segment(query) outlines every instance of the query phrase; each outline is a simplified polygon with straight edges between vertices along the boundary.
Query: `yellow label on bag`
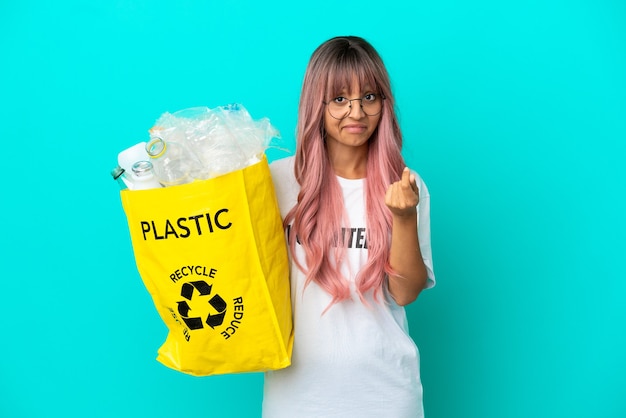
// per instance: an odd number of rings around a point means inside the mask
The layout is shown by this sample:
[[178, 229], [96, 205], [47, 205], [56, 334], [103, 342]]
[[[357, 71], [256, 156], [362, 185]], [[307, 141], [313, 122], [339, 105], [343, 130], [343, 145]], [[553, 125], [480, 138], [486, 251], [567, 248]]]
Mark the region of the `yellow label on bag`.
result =
[[135, 191], [125, 190], [121, 192], [123, 206], [126, 213], [138, 270], [159, 314], [169, 329], [167, 339], [158, 352], [157, 360], [169, 367], [189, 374], [203, 375], [273, 370], [289, 366], [293, 339], [287, 250], [282, 224], [267, 160], [263, 159], [260, 163], [216, 178], [173, 187]]

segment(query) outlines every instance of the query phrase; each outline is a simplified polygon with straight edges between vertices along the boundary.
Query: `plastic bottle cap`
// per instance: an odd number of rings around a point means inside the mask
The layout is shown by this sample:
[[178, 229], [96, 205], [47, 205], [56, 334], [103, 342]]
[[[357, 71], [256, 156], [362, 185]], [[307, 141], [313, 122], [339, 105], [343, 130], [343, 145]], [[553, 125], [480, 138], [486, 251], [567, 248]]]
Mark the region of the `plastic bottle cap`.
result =
[[122, 167], [118, 166], [111, 171], [111, 174], [114, 180], [117, 180], [125, 171]]
[[153, 166], [151, 162], [149, 161], [141, 160], [143, 161], [138, 161], [133, 164], [132, 169], [133, 172], [137, 177], [150, 176], [152, 175], [152, 170]]
[[161, 137], [155, 137], [149, 141], [146, 146], [146, 150], [148, 154], [151, 158], [157, 158], [163, 155], [166, 149], [166, 143]]

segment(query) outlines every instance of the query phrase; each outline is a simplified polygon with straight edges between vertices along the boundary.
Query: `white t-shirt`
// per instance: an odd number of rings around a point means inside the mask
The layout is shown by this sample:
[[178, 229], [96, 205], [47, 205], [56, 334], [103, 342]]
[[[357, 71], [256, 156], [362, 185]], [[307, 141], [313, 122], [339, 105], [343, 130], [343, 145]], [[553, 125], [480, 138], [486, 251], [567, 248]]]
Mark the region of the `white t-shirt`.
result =
[[[291, 291], [294, 320], [294, 341], [292, 365], [285, 369], [265, 373], [263, 417], [268, 418], [366, 418], [370, 417], [411, 418], [423, 417], [422, 394], [419, 367], [419, 352], [413, 340], [409, 337], [405, 309], [396, 304], [385, 289], [383, 302], [376, 302], [371, 294], [366, 295], [369, 307], [361, 302], [354, 289], [354, 277], [367, 259], [365, 227], [364, 179], [351, 180], [337, 177], [341, 186], [350, 224], [344, 236], [348, 241], [343, 272], [351, 281], [352, 299], [335, 304], [323, 313], [333, 298], [314, 282], [304, 289], [305, 275], [291, 261]], [[299, 188], [293, 172], [294, 157], [290, 157], [271, 163], [271, 169], [282, 217], [296, 204]], [[428, 190], [420, 177], [416, 176], [420, 194], [418, 209], [418, 235], [422, 253], [428, 272], [428, 288], [435, 284], [431, 257]], [[304, 260], [304, 250], [297, 248], [299, 260]]]

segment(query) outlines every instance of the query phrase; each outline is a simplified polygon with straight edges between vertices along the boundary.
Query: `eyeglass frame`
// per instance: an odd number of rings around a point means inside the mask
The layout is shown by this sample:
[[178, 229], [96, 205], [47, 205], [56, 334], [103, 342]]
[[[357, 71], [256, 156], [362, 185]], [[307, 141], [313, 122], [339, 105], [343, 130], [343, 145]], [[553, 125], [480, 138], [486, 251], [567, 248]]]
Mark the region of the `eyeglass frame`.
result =
[[[381, 113], [383, 108], [382, 103], [386, 98], [383, 93], [366, 93], [363, 97], [359, 98], [349, 99], [343, 96], [338, 96], [334, 98], [329, 101], [323, 101], [323, 104], [327, 106], [331, 103], [331, 101], [336, 99], [340, 97], [343, 98], [349, 102], [348, 109], [347, 113], [342, 118], [338, 118], [334, 116], [330, 110], [329, 111], [330, 116], [337, 120], [341, 120], [345, 119], [350, 115], [352, 108], [352, 101], [359, 100], [361, 109], [366, 116], [375, 116]], [[376, 113], [372, 115], [367, 114], [363, 106], [363, 101], [367, 95], [371, 95], [369, 94], [380, 95], [381, 97], [381, 109]]]

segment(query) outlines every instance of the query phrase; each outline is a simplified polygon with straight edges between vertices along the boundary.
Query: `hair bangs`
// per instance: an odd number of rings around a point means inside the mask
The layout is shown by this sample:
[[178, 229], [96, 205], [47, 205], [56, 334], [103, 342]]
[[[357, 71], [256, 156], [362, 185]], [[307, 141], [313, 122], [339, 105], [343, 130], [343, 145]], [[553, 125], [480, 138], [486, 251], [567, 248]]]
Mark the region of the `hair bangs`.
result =
[[380, 88], [377, 75], [377, 70], [366, 53], [355, 48], [348, 48], [334, 61], [329, 69], [328, 74], [326, 92], [326, 99], [329, 100], [341, 94], [348, 94], [346, 93], [358, 94], [364, 92], [352, 92], [350, 91], [355, 81], [361, 90], [367, 87], [375, 92], [380, 92]]

